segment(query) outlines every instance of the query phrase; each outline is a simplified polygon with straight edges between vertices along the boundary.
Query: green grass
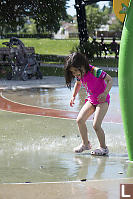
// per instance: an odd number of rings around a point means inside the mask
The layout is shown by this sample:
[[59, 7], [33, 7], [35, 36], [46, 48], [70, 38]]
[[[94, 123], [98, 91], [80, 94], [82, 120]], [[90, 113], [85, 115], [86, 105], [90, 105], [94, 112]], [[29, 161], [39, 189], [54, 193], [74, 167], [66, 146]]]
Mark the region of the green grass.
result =
[[[55, 61], [54, 61], [52, 56], [50, 55], [66, 55], [70, 54], [71, 51], [74, 46], [79, 44], [79, 40], [62, 40], [46, 39], [28, 38], [22, 38], [24, 39], [20, 39], [25, 45], [27, 47], [34, 47], [35, 49], [35, 53], [40, 54], [45, 56], [44, 60], [45, 60], [44, 62], [50, 63], [50, 62], [59, 64], [62, 62], [63, 64], [62, 60], [58, 60], [59, 58], [58, 59], [57, 57], [57, 61], [54, 57]], [[113, 57], [108, 57], [107, 59], [101, 58], [95, 58], [91, 63], [92, 65], [99, 66], [116, 67], [118, 66], [118, 60]], [[0, 47], [4, 47], [2, 44], [2, 42], [9, 41], [9, 39], [1, 39], [0, 42]], [[47, 57], [49, 58], [46, 58]]]
[[[46, 39], [39, 39], [33, 38], [31, 39], [27, 38], [29, 39], [25, 38], [27, 39], [21, 39], [21, 40], [27, 48], [28, 47], [34, 47], [35, 49], [35, 53], [40, 54], [45, 54], [62, 55], [66, 55], [70, 54], [71, 49], [72, 51], [73, 46], [76, 46], [74, 45], [79, 44], [79, 40], [62, 40]], [[1, 39], [0, 42], [0, 47], [5, 47], [3, 44], [2, 46], [2, 42], [9, 41], [9, 39]]]

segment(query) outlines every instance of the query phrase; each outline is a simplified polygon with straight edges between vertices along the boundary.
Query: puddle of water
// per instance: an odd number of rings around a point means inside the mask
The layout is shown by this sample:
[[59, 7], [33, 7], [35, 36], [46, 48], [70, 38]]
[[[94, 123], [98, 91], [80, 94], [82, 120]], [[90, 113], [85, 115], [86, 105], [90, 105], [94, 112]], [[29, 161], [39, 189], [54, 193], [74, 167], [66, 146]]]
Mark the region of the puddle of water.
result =
[[[105, 129], [107, 144], [110, 150], [110, 155], [107, 157], [92, 157], [89, 153], [77, 154], [73, 154], [73, 148], [82, 142], [79, 136], [77, 125], [74, 120], [68, 120], [52, 118], [40, 117], [36, 116], [4, 112], [0, 111], [1, 119], [1, 123], [0, 128], [1, 132], [0, 137], [1, 137], [0, 146], [0, 183], [7, 182], [43, 182], [75, 180], [88, 179], [99, 179], [133, 177], [133, 165], [127, 162], [128, 159], [123, 129], [123, 124], [107, 123], [103, 123], [103, 128]], [[36, 90], [36, 89], [20, 91], [10, 91], [4, 92], [4, 96], [12, 100], [26, 104], [30, 104], [30, 105], [71, 110], [69, 106], [69, 102], [72, 92], [64, 88], [62, 89], [44, 89]], [[109, 113], [110, 114], [120, 115], [118, 87], [113, 87], [111, 94], [112, 102], [110, 106]], [[91, 143], [94, 149], [98, 146], [98, 142], [95, 133], [92, 128], [92, 121], [87, 121], [88, 132]], [[82, 90], [78, 97], [78, 99], [73, 110], [75, 111], [79, 111], [84, 102], [84, 98], [85, 92]], [[7, 123], [7, 117], [8, 119], [8, 126]]]
[[[69, 103], [72, 95], [72, 90], [70, 90], [67, 88], [44, 89], [40, 88], [40, 89], [37, 88], [33, 89], [35, 88], [26, 90], [11, 91], [13, 90], [6, 91], [2, 94], [6, 97], [11, 100], [21, 103], [30, 105], [35, 106], [46, 108], [60, 109], [70, 111], [74, 111], [79, 112], [79, 111], [82, 107], [84, 104], [84, 100], [86, 97], [86, 92], [84, 88], [82, 88], [77, 96], [74, 107], [70, 107]], [[107, 114], [108, 119], [111, 123], [113, 117], [116, 122], [115, 118], [121, 118], [121, 113], [119, 99], [119, 91], [118, 86], [113, 86], [110, 93], [111, 98], [111, 102]]]
[[[0, 182], [40, 182], [44, 181], [48, 182], [55, 181], [61, 181], [87, 179], [95, 179], [116, 178], [132, 176], [132, 172], [128, 172], [129, 163], [125, 162], [128, 160], [125, 144], [123, 129], [122, 124], [114, 124], [104, 123], [103, 127], [106, 131], [107, 144], [108, 144], [110, 151], [109, 157], [92, 157], [89, 153], [77, 154], [73, 154], [73, 148], [79, 144], [80, 144], [81, 140], [78, 134], [77, 126], [75, 121], [51, 118], [38, 117], [4, 112], [0, 112], [2, 120], [1, 128], [0, 159]], [[98, 147], [98, 142], [95, 134], [92, 128], [92, 122], [88, 121], [87, 123], [89, 135], [93, 148]], [[8, 117], [8, 127], [6, 127], [7, 121]], [[118, 173], [122, 171], [122, 175]]]

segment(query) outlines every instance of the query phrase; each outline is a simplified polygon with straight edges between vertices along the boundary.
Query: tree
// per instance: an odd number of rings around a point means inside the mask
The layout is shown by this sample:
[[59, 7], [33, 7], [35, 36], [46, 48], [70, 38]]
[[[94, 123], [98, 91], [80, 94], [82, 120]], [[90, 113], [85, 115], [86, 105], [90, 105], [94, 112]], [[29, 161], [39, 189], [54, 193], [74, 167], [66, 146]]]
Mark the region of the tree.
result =
[[66, 4], [67, 0], [40, 0], [42, 1], [38, 1], [35, 3], [37, 4], [32, 6], [32, 13], [33, 18], [35, 21], [37, 28], [38, 31], [42, 29], [42, 31], [44, 26], [48, 31], [57, 32], [59, 30], [60, 26], [60, 21], [66, 18]]
[[98, 6], [98, 8], [91, 5], [90, 5], [86, 7], [86, 11], [87, 25], [89, 35], [92, 36], [94, 33], [96, 28], [97, 29], [101, 27], [101, 25], [106, 24], [107, 24], [108, 19], [109, 19], [108, 15], [106, 15], [103, 11], [102, 12]]
[[109, 25], [109, 29], [110, 31], [114, 31], [114, 32], [118, 33], [122, 32], [123, 24], [124, 23], [120, 22], [116, 17], [115, 23], [113, 23]]
[[118, 34], [122, 31], [123, 25], [123, 23], [119, 21], [115, 15], [114, 14], [113, 6], [113, 2], [110, 2], [109, 5], [109, 7], [106, 7], [104, 12], [106, 13], [104, 14], [110, 15], [114, 15], [115, 20], [114, 20], [112, 24], [109, 24], [109, 31], [113, 31], [117, 33], [115, 34], [119, 33]]
[[73, 17], [71, 15], [67, 15], [67, 18], [64, 20], [69, 23], [73, 23]]
[[1, 4], [0, 9], [0, 22], [1, 30], [12, 31], [17, 30], [18, 26], [20, 29], [24, 26], [26, 18], [27, 17], [33, 18], [35, 22], [37, 30], [39, 33], [44, 31], [45, 28], [48, 31], [55, 32], [59, 29], [60, 25], [59, 26], [60, 20], [61, 20], [65, 19], [67, 15], [66, 12], [66, 2], [69, 0], [33, 0], [29, 1], [25, 0], [1, 0], [0, 3]]
[[31, 18], [27, 18], [27, 19], [26, 23], [25, 23], [23, 28], [20, 30], [20, 34], [23, 33], [21, 34], [25, 33], [32, 34], [37, 34], [37, 32], [35, 22], [32, 18], [30, 19]]

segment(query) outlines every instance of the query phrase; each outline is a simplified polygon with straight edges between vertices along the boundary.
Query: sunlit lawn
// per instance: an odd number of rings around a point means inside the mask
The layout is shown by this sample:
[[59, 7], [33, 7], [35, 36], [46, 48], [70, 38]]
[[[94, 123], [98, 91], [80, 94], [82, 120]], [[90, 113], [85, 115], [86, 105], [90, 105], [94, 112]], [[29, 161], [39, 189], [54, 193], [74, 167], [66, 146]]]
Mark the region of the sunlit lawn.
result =
[[[40, 54], [57, 55], [66, 55], [70, 54], [71, 51], [74, 46], [79, 44], [79, 40], [78, 39], [70, 40], [59, 40], [49, 39], [25, 38], [21, 38], [23, 39], [19, 39], [25, 44], [26, 47], [34, 47], [35, 49], [35, 53]], [[116, 59], [114, 59], [114, 55], [112, 56], [111, 54], [111, 58], [109, 55], [108, 59], [101, 58], [95, 59], [94, 59], [92, 64], [100, 66], [104, 66], [117, 67], [118, 65], [118, 60]], [[9, 39], [1, 39], [0, 42], [0, 47], [5, 47], [2, 44], [2, 42], [9, 41]], [[49, 61], [50, 63], [50, 60]]]
[[[35, 53], [41, 54], [45, 54], [62, 55], [66, 55], [70, 54], [71, 49], [72, 51], [73, 46], [76, 46], [74, 45], [79, 44], [79, 40], [62, 40], [46, 39], [38, 39], [34, 38], [32, 39], [28, 38], [28, 39], [26, 38], [24, 39], [20, 39], [25, 45], [27, 47], [34, 47], [35, 49]], [[0, 47], [3, 47], [5, 46], [2, 46], [2, 42], [9, 41], [9, 39], [1, 39], [0, 42]]]

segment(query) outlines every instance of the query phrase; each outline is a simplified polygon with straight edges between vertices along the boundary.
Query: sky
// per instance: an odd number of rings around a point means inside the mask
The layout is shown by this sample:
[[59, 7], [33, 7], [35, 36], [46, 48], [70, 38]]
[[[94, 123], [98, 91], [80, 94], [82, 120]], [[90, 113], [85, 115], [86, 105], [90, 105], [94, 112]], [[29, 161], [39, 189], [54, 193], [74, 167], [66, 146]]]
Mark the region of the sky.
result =
[[[76, 15], [76, 9], [74, 8], [75, 2], [75, 0], [69, 0], [68, 4], [67, 5], [71, 7], [67, 9], [67, 12], [68, 14], [73, 16]], [[100, 2], [98, 3], [101, 8], [105, 5], [108, 6], [109, 2], [105, 1]]]

